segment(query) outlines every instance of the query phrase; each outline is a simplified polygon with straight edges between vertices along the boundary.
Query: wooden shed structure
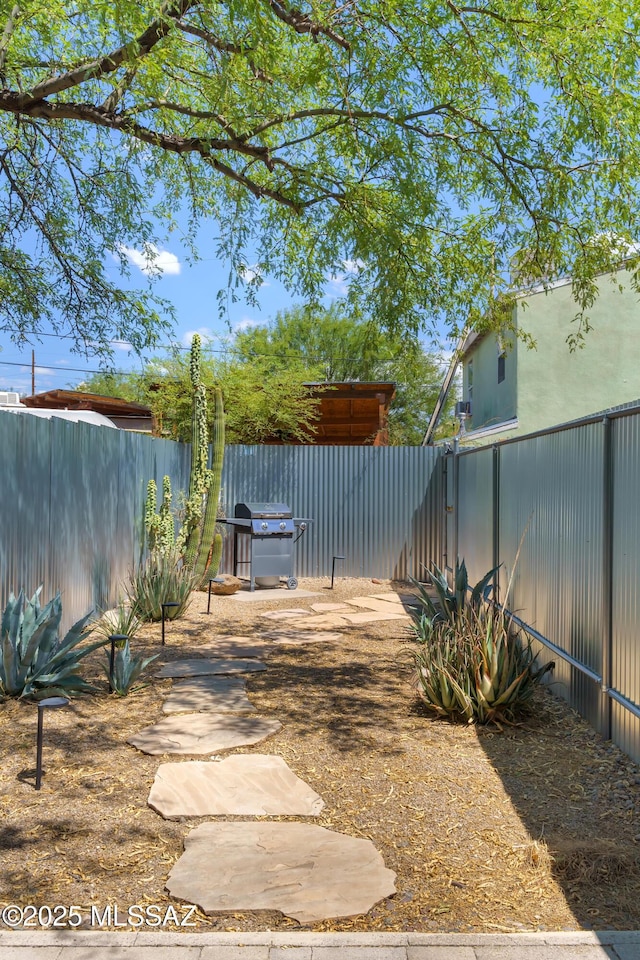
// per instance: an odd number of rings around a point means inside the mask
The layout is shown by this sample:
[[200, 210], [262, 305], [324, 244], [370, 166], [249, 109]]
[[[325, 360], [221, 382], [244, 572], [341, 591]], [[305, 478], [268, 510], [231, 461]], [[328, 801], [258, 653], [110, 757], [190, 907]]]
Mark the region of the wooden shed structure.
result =
[[308, 443], [319, 445], [363, 445], [388, 446], [388, 425], [389, 409], [395, 394], [395, 384], [390, 382], [368, 382], [350, 381], [346, 382], [308, 384], [311, 395], [319, 401], [319, 419], [314, 423]]
[[21, 402], [26, 406], [31, 408], [69, 410], [83, 410], [95, 412], [107, 417], [120, 429], [149, 433], [154, 433], [154, 419], [151, 409], [144, 405], [117, 398], [70, 390], [54, 389], [23, 398]]

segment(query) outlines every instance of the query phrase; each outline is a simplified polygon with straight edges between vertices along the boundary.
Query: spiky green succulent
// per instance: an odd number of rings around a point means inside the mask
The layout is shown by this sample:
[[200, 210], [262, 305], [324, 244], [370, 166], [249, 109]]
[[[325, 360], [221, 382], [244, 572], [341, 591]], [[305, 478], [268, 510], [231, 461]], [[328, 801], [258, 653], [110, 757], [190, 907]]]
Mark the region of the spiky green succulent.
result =
[[63, 610], [59, 592], [42, 608], [39, 598], [42, 590], [41, 585], [31, 599], [27, 599], [22, 589], [17, 597], [11, 594], [2, 616], [0, 651], [0, 696], [40, 699], [55, 694], [64, 695], [95, 689], [80, 676], [80, 661], [91, 652], [104, 645], [105, 639], [80, 647], [89, 630], [87, 626], [93, 614], [83, 617], [72, 626], [63, 639], [58, 635]]
[[162, 620], [162, 604], [175, 601], [179, 606], [170, 608], [166, 614], [166, 619], [174, 619], [182, 615], [188, 606], [190, 595], [195, 587], [195, 579], [193, 571], [182, 562], [176, 549], [164, 554], [152, 554], [130, 575], [126, 588], [132, 613], [136, 617], [144, 622]]
[[453, 622], [458, 614], [465, 610], [478, 610], [483, 600], [486, 599], [489, 585], [500, 568], [500, 564], [488, 572], [473, 588], [469, 587], [467, 567], [464, 560], [457, 562], [453, 582], [453, 588], [449, 586], [446, 574], [434, 564], [433, 571], [428, 574], [431, 583], [436, 593], [435, 599], [430, 596], [424, 583], [410, 578], [418, 593], [419, 608], [413, 617], [416, 623], [424, 614], [434, 622], [443, 619]]
[[134, 690], [133, 686], [150, 663], [157, 659], [157, 654], [147, 658], [131, 657], [129, 638], [115, 650], [113, 672], [111, 672], [110, 653], [107, 653], [107, 663], [105, 667], [105, 671], [110, 680], [112, 691], [119, 696], [125, 696]]

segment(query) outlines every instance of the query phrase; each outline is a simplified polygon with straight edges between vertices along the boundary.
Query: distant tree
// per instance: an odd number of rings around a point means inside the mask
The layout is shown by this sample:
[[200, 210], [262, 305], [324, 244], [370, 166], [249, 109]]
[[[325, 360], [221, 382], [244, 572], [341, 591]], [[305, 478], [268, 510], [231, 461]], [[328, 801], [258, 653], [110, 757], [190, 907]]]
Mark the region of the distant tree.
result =
[[125, 373], [110, 373], [105, 371], [92, 374], [85, 380], [73, 386], [76, 391], [91, 393], [102, 396], [117, 397], [132, 402], [147, 403], [144, 383], [140, 375]]
[[[251, 444], [272, 441], [304, 440], [317, 412], [317, 402], [308, 395], [303, 367], [276, 369], [262, 358], [248, 364], [235, 359], [218, 359], [203, 347], [200, 375], [209, 399], [208, 409], [211, 420], [215, 407], [214, 390], [217, 385], [222, 390], [226, 424], [226, 442]], [[141, 374], [95, 374], [78, 385], [77, 389], [144, 403], [151, 407], [163, 435], [184, 442], [191, 441], [191, 393], [188, 354], [177, 350], [171, 355], [157, 358], [147, 363]]]
[[[256, 363], [267, 364], [274, 369], [302, 371], [309, 381], [387, 381], [396, 383], [396, 395], [390, 409], [389, 426], [389, 440], [392, 445], [416, 445], [421, 442], [438, 395], [445, 371], [439, 358], [427, 352], [416, 335], [409, 333], [393, 333], [366, 319], [354, 319], [346, 315], [339, 306], [329, 308], [296, 306], [279, 313], [271, 324], [252, 328], [237, 335], [234, 347], [235, 354], [248, 365]], [[454, 399], [451, 395], [441, 418], [441, 432], [453, 431], [452, 418]]]

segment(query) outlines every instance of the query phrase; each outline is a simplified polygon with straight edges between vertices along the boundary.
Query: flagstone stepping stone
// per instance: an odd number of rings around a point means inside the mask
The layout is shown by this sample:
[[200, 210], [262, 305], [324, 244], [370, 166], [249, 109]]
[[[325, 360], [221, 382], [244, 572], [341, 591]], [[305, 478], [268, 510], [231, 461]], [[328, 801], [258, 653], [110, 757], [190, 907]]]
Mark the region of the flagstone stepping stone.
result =
[[130, 737], [127, 742], [148, 754], [205, 754], [256, 743], [277, 732], [282, 726], [280, 722], [271, 719], [205, 713], [183, 714], [168, 717]]
[[347, 604], [343, 603], [317, 603], [311, 604], [311, 608], [318, 613], [324, 613], [332, 611], [345, 610], [349, 609]]
[[255, 712], [255, 708], [247, 697], [245, 680], [240, 677], [215, 675], [192, 678], [182, 681], [173, 685], [171, 692], [163, 704], [163, 712], [167, 714], [198, 711], [223, 712]]
[[301, 630], [293, 630], [287, 630], [275, 631], [269, 634], [269, 638], [276, 644], [293, 645], [295, 646], [313, 643], [334, 643], [343, 639], [343, 635], [337, 632], [323, 631], [308, 632]]
[[335, 614], [322, 614], [307, 618], [296, 622], [295, 626], [300, 629], [309, 630], [314, 630], [318, 628], [336, 628], [345, 627], [350, 624], [342, 616]]
[[301, 620], [294, 625], [300, 630], [334, 630], [349, 626], [349, 621], [335, 615], [331, 616], [323, 616], [311, 617], [307, 620]]
[[344, 615], [345, 620], [354, 625], [359, 624], [371, 623], [399, 619], [406, 620], [409, 618], [403, 613], [370, 611], [361, 613], [347, 614]]
[[310, 611], [308, 609], [298, 608], [289, 609], [278, 611], [269, 611], [262, 614], [263, 617], [268, 619], [279, 620], [298, 619], [302, 616], [305, 617], [310, 615]]
[[416, 600], [416, 597], [412, 594], [407, 594], [385, 593], [386, 594], [371, 595], [372, 598], [389, 602], [401, 604], [407, 601]]
[[224, 658], [259, 658], [269, 654], [270, 644], [252, 642], [252, 638], [246, 637], [225, 636], [216, 638], [209, 643], [197, 647], [198, 652], [210, 656]]
[[147, 803], [165, 819], [223, 815], [244, 815], [248, 816], [281, 815], [317, 816], [325, 805], [319, 795], [293, 772], [281, 757], [269, 755], [235, 755], [218, 762], [194, 761], [162, 764], [158, 769]]
[[398, 615], [405, 615], [403, 605], [393, 604], [386, 601], [370, 597], [359, 597], [357, 598], [352, 598], [349, 602], [351, 605], [369, 610], [386, 613], [394, 613]]
[[261, 671], [266, 669], [266, 665], [257, 660], [227, 658], [223, 659], [213, 658], [215, 659], [202, 658], [180, 661], [173, 661], [165, 664], [154, 676], [158, 678], [179, 677], [188, 677], [221, 674], [229, 674]]
[[276, 910], [303, 923], [365, 914], [379, 901], [395, 893], [395, 873], [385, 868], [381, 855], [369, 840], [347, 836], [314, 825], [292, 822], [235, 822], [205, 822], [189, 833], [185, 840], [185, 851], [170, 872], [166, 886], [172, 896], [200, 907], [207, 914], [247, 911]]

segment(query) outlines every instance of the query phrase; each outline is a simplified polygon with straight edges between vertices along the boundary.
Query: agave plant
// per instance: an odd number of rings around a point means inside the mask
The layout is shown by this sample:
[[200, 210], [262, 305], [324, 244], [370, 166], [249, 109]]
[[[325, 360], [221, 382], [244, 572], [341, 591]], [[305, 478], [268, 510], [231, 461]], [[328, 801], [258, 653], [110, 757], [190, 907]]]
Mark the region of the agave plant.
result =
[[411, 581], [418, 591], [419, 608], [414, 615], [414, 622], [418, 623], [424, 615], [432, 621], [446, 620], [452, 623], [465, 611], [477, 611], [487, 594], [489, 585], [500, 567], [500, 564], [491, 570], [470, 590], [466, 565], [464, 560], [457, 562], [453, 584], [453, 588], [450, 588], [445, 573], [434, 564], [434, 570], [428, 574], [437, 595], [436, 601], [429, 595], [424, 584], [417, 580]]
[[167, 611], [166, 616], [175, 619], [184, 613], [190, 600], [191, 592], [195, 589], [196, 579], [193, 570], [182, 564], [175, 550], [165, 554], [153, 554], [132, 573], [126, 587], [133, 614], [143, 622], [162, 620], [162, 605], [168, 602], [175, 602], [179, 605]]
[[107, 654], [107, 663], [105, 671], [110, 680], [112, 690], [119, 696], [125, 696], [133, 689], [133, 685], [150, 663], [158, 657], [158, 654], [147, 658], [131, 657], [129, 638], [122, 645], [116, 649], [112, 673], [110, 667], [110, 653]]
[[2, 616], [0, 651], [0, 695], [6, 697], [33, 697], [38, 699], [55, 694], [63, 695], [95, 689], [79, 675], [79, 662], [88, 654], [105, 644], [105, 639], [79, 647], [89, 631], [87, 627], [91, 614], [76, 622], [62, 640], [59, 636], [62, 608], [60, 592], [42, 608], [39, 599], [42, 588], [40, 586], [29, 601], [22, 590], [16, 598], [12, 593]]
[[95, 631], [108, 639], [114, 634], [126, 636], [132, 640], [142, 626], [142, 621], [136, 614], [132, 606], [120, 598], [117, 606], [112, 609], [102, 611], [102, 616], [94, 625]]
[[540, 669], [528, 638], [523, 639], [510, 616], [490, 605], [478, 610], [468, 608], [460, 612], [454, 621], [441, 619], [434, 622], [424, 617], [421, 642], [413, 651], [417, 690], [427, 707], [436, 714], [454, 720], [484, 723], [503, 720], [512, 721], [529, 698], [545, 673], [554, 667], [553, 661]]

